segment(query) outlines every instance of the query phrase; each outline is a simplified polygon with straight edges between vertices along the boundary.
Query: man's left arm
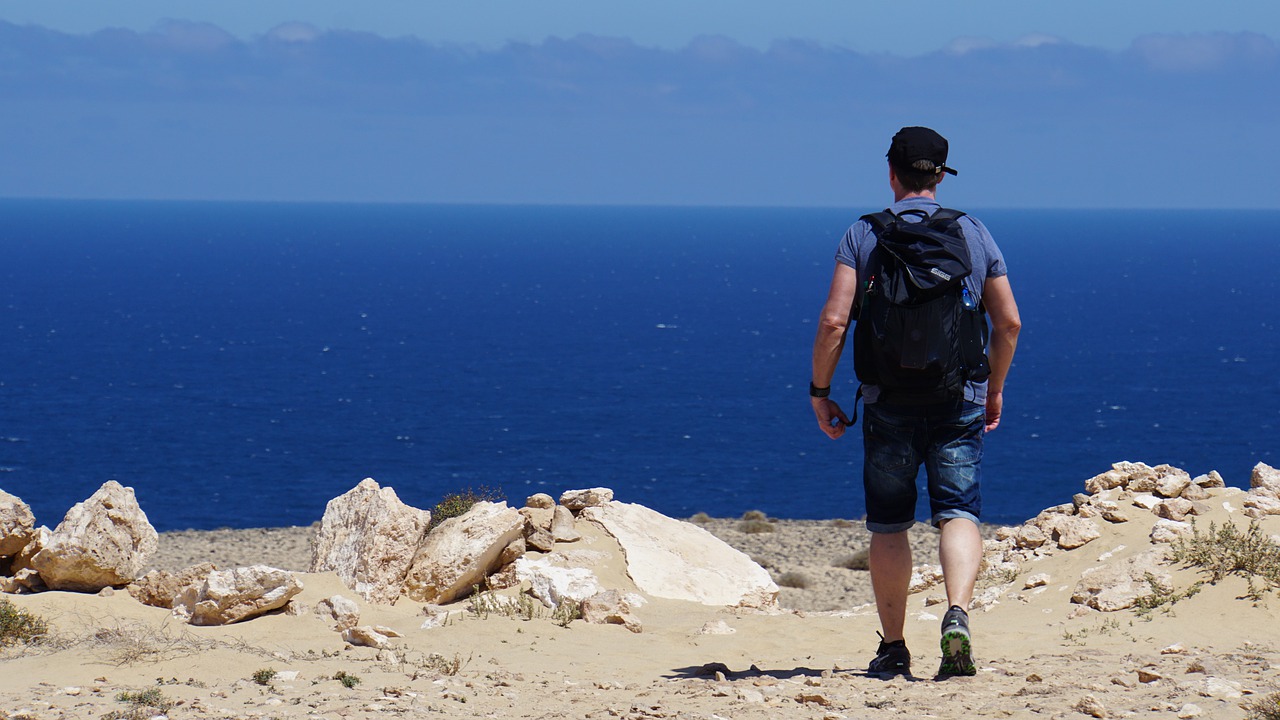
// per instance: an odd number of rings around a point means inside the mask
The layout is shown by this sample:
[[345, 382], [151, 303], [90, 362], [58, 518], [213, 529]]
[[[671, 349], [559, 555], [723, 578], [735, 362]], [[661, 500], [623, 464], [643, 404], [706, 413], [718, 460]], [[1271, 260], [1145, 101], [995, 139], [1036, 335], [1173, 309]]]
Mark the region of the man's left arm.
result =
[[990, 369], [987, 393], [985, 431], [990, 432], [998, 427], [1002, 413], [1004, 385], [1016, 348], [1021, 322], [1016, 302], [1007, 275], [988, 277], [983, 287], [983, 302], [990, 317], [992, 326], [988, 352]]

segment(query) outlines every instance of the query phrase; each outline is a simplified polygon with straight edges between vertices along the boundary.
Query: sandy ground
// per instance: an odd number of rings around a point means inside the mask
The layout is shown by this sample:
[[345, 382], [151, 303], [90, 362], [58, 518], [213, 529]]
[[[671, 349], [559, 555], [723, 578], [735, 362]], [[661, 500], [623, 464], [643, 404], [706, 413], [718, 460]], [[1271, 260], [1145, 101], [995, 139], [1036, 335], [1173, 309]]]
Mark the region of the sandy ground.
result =
[[[878, 638], [866, 571], [841, 568], [867, 543], [864, 529], [850, 523], [781, 521], [769, 533], [742, 533], [736, 520], [713, 520], [704, 526], [762, 563], [773, 575], [807, 587], [783, 587], [780, 612], [743, 611], [656, 599], [636, 611], [645, 629], [636, 635], [617, 625], [560, 624], [547, 615], [527, 620], [468, 612], [466, 601], [455, 604], [445, 626], [423, 628], [423, 606], [403, 600], [390, 608], [359, 602], [363, 624], [382, 624], [402, 633], [389, 651], [349, 646], [313, 615], [276, 614], [221, 628], [187, 627], [160, 609], [143, 606], [122, 591], [105, 596], [55, 592], [7, 597], [18, 607], [49, 619], [56, 632], [52, 643], [7, 649], [0, 657], [0, 718], [366, 718], [399, 717], [510, 718], [728, 718], [1035, 717], [1245, 718], [1245, 705], [1280, 690], [1280, 595], [1273, 590], [1262, 604], [1246, 599], [1246, 581], [1231, 577], [1151, 613], [1083, 611], [1069, 599], [1082, 571], [1147, 550], [1153, 518], [1103, 527], [1103, 537], [1079, 549], [1030, 561], [1005, 587], [999, 603], [972, 616], [979, 670], [977, 677], [935, 680], [940, 606], [930, 604], [937, 588], [912, 596], [907, 631], [915, 676], [880, 679], [863, 673]], [[310, 528], [166, 533], [154, 565], [174, 570], [204, 560], [226, 567], [263, 562], [294, 570], [306, 570]], [[295, 600], [310, 606], [335, 593], [358, 599], [331, 574], [304, 574], [305, 592]], [[932, 529], [916, 533], [917, 562], [937, 562]], [[145, 691], [158, 692], [164, 711], [126, 699]], [[1232, 498], [1219, 497], [1210, 520], [1243, 522], [1223, 507]], [[1204, 576], [1184, 567], [1173, 575], [1183, 590]], [[1044, 587], [1024, 589], [1026, 577], [1042, 572], [1052, 579]], [[709, 623], [733, 630], [728, 634], [701, 634]], [[1263, 524], [1269, 534], [1280, 534], [1280, 516]], [[252, 677], [259, 669], [277, 672], [262, 685]]]

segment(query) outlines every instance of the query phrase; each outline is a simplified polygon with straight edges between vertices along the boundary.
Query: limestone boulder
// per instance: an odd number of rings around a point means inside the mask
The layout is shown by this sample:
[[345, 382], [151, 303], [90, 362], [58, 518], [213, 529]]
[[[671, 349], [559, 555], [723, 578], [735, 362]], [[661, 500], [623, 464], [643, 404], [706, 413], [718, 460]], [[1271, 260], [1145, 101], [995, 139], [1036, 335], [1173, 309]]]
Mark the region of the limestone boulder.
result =
[[392, 487], [381, 488], [375, 480], [367, 478], [350, 491], [328, 502], [320, 527], [313, 539], [310, 572], [335, 572], [345, 585], [368, 602], [392, 605], [400, 596], [410, 565], [426, 534], [431, 518], [430, 512], [409, 506], [401, 502]]
[[1168, 544], [1173, 543], [1179, 539], [1191, 536], [1195, 530], [1189, 522], [1166, 519], [1159, 519], [1153, 526], [1149, 537], [1153, 543], [1162, 544]]
[[184, 589], [203, 583], [210, 573], [218, 569], [214, 564], [206, 562], [186, 568], [176, 573], [159, 570], [151, 571], [127, 587], [129, 594], [144, 605], [172, 609], [175, 601]]
[[587, 567], [566, 567], [556, 562], [554, 557], [522, 558], [515, 563], [516, 578], [521, 582], [529, 584], [531, 594], [548, 607], [554, 607], [565, 601], [580, 602], [603, 591], [595, 573]]
[[497, 570], [504, 550], [524, 534], [525, 518], [518, 510], [508, 507], [506, 503], [479, 502], [463, 515], [447, 520], [429, 533], [413, 559], [405, 579], [404, 594], [416, 602], [446, 604], [470, 593], [474, 586], [483, 584], [486, 576]]
[[35, 518], [29, 506], [19, 498], [0, 489], [0, 558], [12, 557], [21, 551], [30, 541], [35, 531]]
[[1270, 515], [1280, 515], [1280, 500], [1273, 497], [1256, 492], [1251, 492], [1245, 496], [1243, 503], [1245, 516], [1255, 519]]
[[342, 630], [342, 639], [352, 645], [384, 649], [390, 644], [390, 636], [379, 631], [383, 628], [372, 626], [358, 626]]
[[1265, 488], [1271, 490], [1273, 493], [1280, 494], [1280, 470], [1260, 462], [1252, 469], [1250, 484], [1250, 488]]
[[723, 542], [707, 531], [689, 523], [671, 518], [639, 505], [615, 502], [609, 502], [603, 505], [584, 509], [578, 518], [598, 525], [618, 542], [625, 556], [628, 574], [642, 592], [659, 597], [714, 605], [775, 608], [778, 589], [766, 571], [746, 555]]
[[1172, 578], [1160, 563], [1160, 554], [1156, 551], [1148, 551], [1119, 562], [1085, 571], [1073, 592], [1071, 601], [1100, 611], [1111, 612], [1132, 607], [1136, 604], [1138, 598], [1153, 593], [1152, 582], [1164, 592], [1173, 592]]
[[1088, 518], [1052, 513], [1048, 513], [1037, 517], [1033, 522], [1039, 527], [1046, 537], [1056, 543], [1060, 548], [1068, 550], [1078, 548], [1101, 537], [1101, 532], [1096, 522]]
[[525, 506], [529, 508], [542, 509], [552, 509], [555, 505], [555, 500], [549, 495], [545, 493], [537, 493], [527, 497]]
[[105, 483], [89, 498], [71, 508], [62, 521], [47, 538], [43, 548], [31, 558], [31, 564], [48, 587], [55, 590], [97, 592], [106, 587], [127, 585], [138, 577], [158, 548], [158, 534], [138, 504], [133, 490], [113, 480]]
[[596, 624], [620, 624], [633, 633], [641, 633], [643, 629], [643, 624], [632, 612], [631, 606], [622, 592], [615, 590], [607, 590], [591, 596], [582, 601], [581, 606], [582, 617], [586, 622]]
[[1197, 485], [1204, 488], [1225, 488], [1225, 481], [1217, 471], [1212, 471], [1204, 475], [1198, 476], [1192, 481]]
[[333, 631], [342, 632], [359, 625], [360, 617], [359, 608], [355, 602], [340, 595], [334, 595], [318, 602], [315, 609], [315, 615], [327, 624]]
[[562, 493], [559, 502], [573, 512], [577, 512], [589, 507], [598, 507], [612, 501], [614, 496], [613, 489], [598, 487], [597, 488], [570, 490]]
[[224, 625], [239, 622], [284, 607], [290, 599], [302, 592], [304, 586], [291, 572], [263, 565], [225, 570], [216, 570], [208, 574], [203, 582], [184, 588], [175, 600], [173, 606], [174, 615], [183, 618], [192, 625], [207, 626]]
[[1186, 471], [1169, 465], [1158, 465], [1154, 470], [1156, 477], [1154, 492], [1160, 497], [1169, 498], [1178, 498], [1186, 488], [1192, 484], [1192, 479]]
[[1176, 521], [1182, 521], [1193, 511], [1194, 505], [1192, 501], [1178, 497], [1171, 497], [1158, 503], [1153, 509], [1154, 514], [1158, 517]]

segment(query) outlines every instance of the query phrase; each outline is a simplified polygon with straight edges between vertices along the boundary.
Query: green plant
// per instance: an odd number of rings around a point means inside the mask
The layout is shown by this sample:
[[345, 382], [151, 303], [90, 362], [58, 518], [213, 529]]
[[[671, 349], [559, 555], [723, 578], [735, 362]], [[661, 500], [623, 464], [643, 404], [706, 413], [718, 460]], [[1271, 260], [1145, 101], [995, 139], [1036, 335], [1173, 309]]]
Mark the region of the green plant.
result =
[[1196, 567], [1209, 574], [1211, 583], [1215, 583], [1229, 575], [1241, 575], [1247, 579], [1249, 597], [1257, 602], [1269, 590], [1280, 588], [1280, 546], [1266, 535], [1257, 521], [1252, 520], [1247, 530], [1243, 531], [1230, 522], [1220, 527], [1212, 522], [1204, 535], [1193, 524], [1193, 535], [1188, 538], [1180, 538], [1172, 545], [1173, 559], [1190, 567]]
[[132, 691], [122, 691], [115, 696], [117, 701], [130, 703], [136, 706], [155, 708], [162, 710], [166, 710], [173, 707], [173, 702], [164, 696], [160, 688], [152, 687], [144, 690]]
[[1241, 704], [1242, 709], [1246, 711], [1246, 720], [1280, 720], [1280, 692], [1274, 692]]
[[745, 519], [737, 524], [736, 529], [741, 532], [747, 534], [758, 534], [775, 532], [776, 528], [773, 524], [765, 520]]
[[505, 495], [499, 490], [482, 486], [478, 488], [468, 488], [458, 492], [445, 495], [443, 499], [432, 508], [428, 531], [432, 530], [445, 521], [463, 515], [479, 502], [497, 502], [505, 500]]
[[277, 676], [277, 670], [270, 668], [264, 668], [256, 671], [252, 674], [251, 679], [256, 683], [260, 685], [267, 685]]
[[334, 674], [333, 679], [338, 681], [345, 687], [349, 689], [353, 688], [361, 682], [360, 677], [341, 670]]
[[778, 586], [802, 589], [807, 589], [810, 585], [808, 577], [801, 573], [793, 571], [782, 573], [775, 581]]
[[42, 618], [16, 606], [6, 598], [0, 598], [0, 647], [7, 647], [18, 643], [29, 644], [38, 643], [48, 635], [48, 622]]
[[568, 627], [571, 622], [582, 617], [581, 607], [581, 603], [567, 599], [563, 599], [555, 607], [552, 613], [551, 619], [558, 625], [562, 627]]
[[1193, 596], [1201, 590], [1203, 583], [1198, 581], [1184, 591], [1179, 592], [1166, 585], [1153, 574], [1148, 572], [1144, 575], [1150, 589], [1149, 593], [1136, 598], [1134, 606], [1138, 615], [1147, 619], [1158, 609], [1166, 613], [1170, 612], [1172, 606], [1179, 601]]

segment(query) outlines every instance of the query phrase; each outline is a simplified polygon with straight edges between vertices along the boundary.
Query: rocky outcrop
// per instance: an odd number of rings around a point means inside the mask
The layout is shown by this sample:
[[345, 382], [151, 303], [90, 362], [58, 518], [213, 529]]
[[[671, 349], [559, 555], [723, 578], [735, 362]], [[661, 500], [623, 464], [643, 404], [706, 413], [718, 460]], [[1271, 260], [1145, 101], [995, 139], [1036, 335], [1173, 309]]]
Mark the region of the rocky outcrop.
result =
[[598, 507], [612, 501], [614, 496], [613, 489], [599, 487], [598, 488], [571, 490], [562, 493], [559, 503], [573, 512], [577, 512], [589, 507]]
[[580, 602], [602, 591], [597, 577], [593, 571], [585, 567], [568, 567], [562, 562], [557, 562], [554, 556], [542, 558], [520, 558], [515, 565], [516, 578], [521, 582], [529, 583], [530, 593], [548, 607], [554, 607], [565, 601]]
[[291, 572], [263, 565], [215, 571], [208, 574], [202, 582], [184, 588], [173, 604], [173, 613], [193, 625], [224, 625], [242, 621], [283, 607], [304, 589], [301, 582]]
[[1280, 495], [1280, 470], [1260, 462], [1252, 469], [1250, 484], [1250, 488], [1255, 490], [1260, 488], [1269, 490], [1273, 493]]
[[699, 527], [667, 517], [640, 505], [609, 502], [603, 505], [584, 509], [578, 518], [597, 524], [618, 541], [626, 558], [627, 572], [642, 592], [658, 597], [717, 605], [768, 608], [776, 606], [778, 589], [766, 571], [748, 557]]
[[367, 478], [350, 491], [329, 501], [312, 547], [311, 572], [335, 572], [347, 587], [369, 602], [392, 605], [400, 596], [409, 568], [429, 526], [431, 513], [402, 503], [391, 487], [381, 488], [375, 480]]
[[158, 570], [149, 572], [141, 578], [128, 586], [129, 594], [143, 604], [168, 609], [172, 609], [177, 598], [186, 588], [199, 585], [205, 581], [209, 574], [217, 569], [213, 563], [202, 563], [184, 569], [177, 573]]
[[127, 585], [139, 576], [158, 547], [158, 535], [137, 503], [133, 489], [109, 480], [86, 500], [75, 505], [49, 536], [42, 549], [31, 558], [31, 565], [50, 589], [95, 592], [107, 587]]
[[430, 533], [414, 557], [404, 582], [404, 594], [416, 602], [446, 604], [471, 592], [473, 587], [484, 583], [485, 578], [497, 569], [504, 550], [524, 534], [525, 516], [505, 503], [479, 502], [463, 515], [447, 520]]
[[0, 559], [14, 556], [26, 546], [34, 534], [34, 516], [29, 506], [19, 498], [0, 489]]

